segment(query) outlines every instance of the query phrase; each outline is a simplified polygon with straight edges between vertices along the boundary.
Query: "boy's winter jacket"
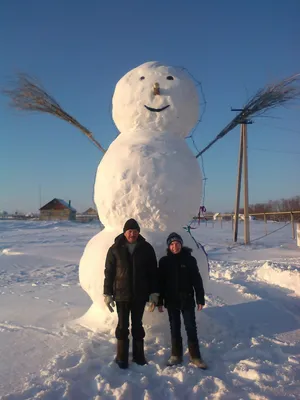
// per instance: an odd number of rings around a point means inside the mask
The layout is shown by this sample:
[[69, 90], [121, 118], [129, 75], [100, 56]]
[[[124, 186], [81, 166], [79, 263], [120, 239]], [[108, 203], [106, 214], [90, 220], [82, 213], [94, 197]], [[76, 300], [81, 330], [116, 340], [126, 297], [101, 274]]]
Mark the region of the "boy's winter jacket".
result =
[[168, 248], [167, 253], [168, 254], [159, 260], [159, 279], [160, 297], [158, 305], [161, 306], [183, 309], [187, 307], [195, 307], [195, 297], [197, 304], [205, 305], [203, 282], [198, 268], [196, 259], [191, 254], [192, 250], [184, 246], [178, 254], [173, 254]]

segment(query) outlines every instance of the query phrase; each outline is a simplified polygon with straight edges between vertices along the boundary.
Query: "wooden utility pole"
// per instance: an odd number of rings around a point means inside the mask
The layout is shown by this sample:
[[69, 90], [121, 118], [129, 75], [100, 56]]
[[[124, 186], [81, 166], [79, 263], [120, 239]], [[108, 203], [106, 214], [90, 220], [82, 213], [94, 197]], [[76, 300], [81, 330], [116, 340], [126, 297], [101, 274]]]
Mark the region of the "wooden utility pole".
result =
[[[249, 214], [249, 205], [248, 182], [248, 166], [247, 131], [247, 124], [252, 124], [252, 121], [247, 119], [242, 119], [240, 123], [241, 125], [240, 141], [239, 158], [238, 168], [237, 183], [236, 199], [235, 212], [234, 231], [234, 235], [233, 240], [237, 243], [238, 231], [239, 210], [240, 202], [241, 180], [243, 170], [244, 186], [244, 243], [249, 245], [250, 241], [250, 237]], [[237, 111], [241, 112], [244, 109], [231, 109], [231, 111]]]
[[41, 205], [42, 201], [41, 189], [41, 185], [39, 185], [39, 208], [43, 207], [42, 206], [42, 203]]
[[244, 243], [249, 245], [250, 241], [250, 232], [249, 211], [249, 205], [248, 184], [248, 165], [247, 132], [247, 124], [242, 123], [243, 135], [243, 162], [244, 184]]
[[237, 183], [236, 199], [235, 210], [234, 231], [234, 235], [233, 239], [235, 243], [236, 241], [237, 243], [238, 231], [239, 214], [240, 200], [241, 182], [242, 172], [243, 152], [243, 125], [241, 125], [240, 141], [239, 156], [238, 168]]

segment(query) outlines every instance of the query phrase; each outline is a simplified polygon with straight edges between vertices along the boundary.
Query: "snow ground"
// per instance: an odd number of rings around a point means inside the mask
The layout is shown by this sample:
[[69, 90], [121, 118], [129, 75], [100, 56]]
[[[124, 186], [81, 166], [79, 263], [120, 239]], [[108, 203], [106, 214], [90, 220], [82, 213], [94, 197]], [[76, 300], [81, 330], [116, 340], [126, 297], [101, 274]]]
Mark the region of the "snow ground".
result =
[[[187, 352], [183, 366], [168, 368], [163, 366], [171, 351], [166, 313], [158, 316], [145, 313], [146, 335], [146, 349], [149, 365], [141, 367], [133, 364], [125, 371], [120, 370], [113, 361], [115, 349], [114, 326], [109, 323], [94, 333], [73, 322], [85, 313], [92, 302], [78, 284], [78, 264], [86, 243], [100, 228], [98, 224], [81, 224], [73, 223], [0, 221], [0, 395], [3, 400], [43, 399], [47, 400], [64, 399], [112, 399], [123, 400], [132, 399], [157, 400], [164, 399], [231, 400], [300, 399], [300, 393], [300, 286], [300, 250], [291, 238], [291, 225], [268, 224], [268, 232], [282, 228], [273, 234], [256, 241], [250, 246], [232, 246], [231, 224], [201, 226], [191, 232], [204, 244], [209, 256], [211, 277], [206, 306], [197, 316], [200, 343], [203, 357], [210, 366], [206, 372], [189, 365]], [[264, 236], [264, 224], [251, 221], [251, 234], [253, 238]], [[161, 326], [151, 326], [151, 318], [161, 318]]]

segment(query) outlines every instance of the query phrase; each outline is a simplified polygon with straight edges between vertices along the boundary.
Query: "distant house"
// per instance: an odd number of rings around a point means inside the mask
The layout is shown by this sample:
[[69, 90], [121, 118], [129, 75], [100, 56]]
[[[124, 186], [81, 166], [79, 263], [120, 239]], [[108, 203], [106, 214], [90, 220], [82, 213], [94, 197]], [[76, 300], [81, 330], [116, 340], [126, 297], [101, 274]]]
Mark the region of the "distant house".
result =
[[1, 219], [5, 219], [8, 218], [8, 212], [4, 211], [0, 211], [0, 217]]
[[[245, 218], [244, 214], [240, 214], [242, 213], [238, 214], [238, 218], [240, 221], [244, 221], [245, 219]], [[249, 220], [255, 220], [257, 219], [253, 216], [249, 215]], [[233, 214], [233, 220], [235, 220], [235, 214]]]
[[95, 217], [94, 216], [98, 217], [98, 213], [97, 212], [94, 208], [91, 207], [89, 208], [81, 214], [83, 214], [84, 215], [91, 216]]
[[89, 208], [81, 214], [77, 214], [76, 216], [76, 220], [82, 222], [90, 222], [95, 220], [99, 220], [98, 214], [96, 210], [93, 208], [91, 207]]
[[213, 215], [213, 219], [214, 221], [218, 220], [222, 218], [221, 214], [218, 212]]
[[55, 198], [42, 207], [40, 209], [40, 220], [76, 220], [76, 209], [74, 209], [71, 205], [71, 201], [67, 202], [61, 199], [60, 199]]
[[222, 213], [218, 212], [213, 215], [213, 220], [216, 221], [230, 221], [232, 218], [232, 214], [226, 213]]
[[[239, 214], [239, 218], [243, 221], [245, 220], [245, 218], [244, 214]], [[255, 216], [249, 215], [249, 220], [256, 220]]]

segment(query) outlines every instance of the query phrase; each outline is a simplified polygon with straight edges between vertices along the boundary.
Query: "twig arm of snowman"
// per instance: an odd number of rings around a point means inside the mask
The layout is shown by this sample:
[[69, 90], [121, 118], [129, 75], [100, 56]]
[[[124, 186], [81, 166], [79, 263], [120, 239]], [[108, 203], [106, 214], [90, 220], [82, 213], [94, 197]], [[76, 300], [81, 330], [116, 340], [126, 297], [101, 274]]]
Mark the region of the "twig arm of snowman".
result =
[[197, 158], [210, 148], [214, 143], [223, 137], [232, 130], [239, 124], [248, 122], [252, 118], [261, 116], [270, 110], [280, 106], [284, 106], [288, 103], [294, 100], [299, 100], [300, 96], [300, 73], [298, 73], [273, 84], [269, 84], [257, 91], [255, 95], [251, 98], [243, 108], [229, 124], [203, 149], [195, 156]]
[[77, 128], [86, 136], [91, 140], [94, 145], [104, 153], [107, 152], [93, 136], [92, 132], [82, 125], [73, 117], [65, 111], [63, 109], [55, 99], [50, 95], [47, 92], [37, 81], [24, 73], [17, 74], [17, 80], [13, 83], [13, 87], [10, 89], [4, 89], [3, 93], [9, 97], [11, 101], [11, 106], [19, 110], [35, 112], [42, 112], [50, 114], [68, 122]]

